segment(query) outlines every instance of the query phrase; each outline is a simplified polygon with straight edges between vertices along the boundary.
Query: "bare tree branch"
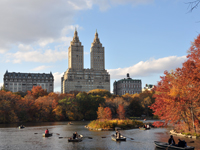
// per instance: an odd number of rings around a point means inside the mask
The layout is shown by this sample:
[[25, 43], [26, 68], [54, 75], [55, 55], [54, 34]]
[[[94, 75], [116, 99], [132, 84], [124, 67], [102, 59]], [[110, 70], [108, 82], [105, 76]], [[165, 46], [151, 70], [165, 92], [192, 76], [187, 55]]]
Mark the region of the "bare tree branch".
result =
[[189, 12], [191, 12], [195, 9], [197, 8], [200, 3], [200, 0], [196, 0], [191, 2], [185, 3], [188, 4]]

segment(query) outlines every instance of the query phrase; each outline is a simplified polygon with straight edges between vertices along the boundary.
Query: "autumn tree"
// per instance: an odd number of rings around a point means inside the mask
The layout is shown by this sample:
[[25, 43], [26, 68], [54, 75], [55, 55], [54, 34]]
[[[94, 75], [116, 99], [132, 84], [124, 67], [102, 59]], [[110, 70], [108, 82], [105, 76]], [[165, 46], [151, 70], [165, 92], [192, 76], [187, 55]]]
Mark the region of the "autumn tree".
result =
[[6, 123], [17, 122], [18, 120], [17, 114], [20, 110], [21, 109], [17, 105], [21, 98], [20, 96], [16, 95], [9, 91], [8, 92], [3, 90], [1, 90], [0, 93], [0, 122], [2, 123]]
[[78, 109], [78, 112], [82, 114], [84, 118], [82, 119], [93, 120], [91, 119], [96, 119], [97, 117], [96, 112], [98, 108], [99, 104], [104, 104], [105, 100], [104, 98], [97, 95], [88, 95], [87, 93], [83, 92], [76, 95], [76, 101]]
[[98, 96], [97, 95], [101, 97], [111, 97], [112, 95], [108, 90], [102, 89], [95, 89], [88, 92], [89, 96], [90, 94], [94, 95]]
[[110, 108], [109, 107], [105, 107], [107, 108], [104, 108], [104, 119], [111, 120], [112, 118], [112, 113]]
[[97, 118], [101, 120], [105, 119], [104, 118], [104, 109], [102, 105], [99, 105], [97, 113]]
[[165, 76], [161, 77], [161, 81], [158, 84], [155, 89], [156, 93], [155, 94], [155, 103], [150, 107], [154, 110], [154, 114], [159, 116], [160, 119], [165, 120], [165, 124], [170, 123], [181, 125], [183, 124], [187, 126], [187, 130], [196, 132], [195, 127], [199, 127], [200, 117], [199, 118], [200, 112], [200, 97], [199, 93], [200, 89], [200, 34], [192, 44], [188, 52], [187, 58], [188, 58], [186, 62], [184, 62], [182, 68], [177, 68], [176, 71], [170, 73], [165, 70]]
[[125, 119], [125, 112], [124, 107], [121, 103], [118, 107], [117, 112], [120, 120], [121, 119]]
[[45, 96], [49, 94], [47, 92], [45, 88], [45, 90], [41, 88], [43, 87], [39, 86], [33, 86], [32, 90], [30, 91], [28, 91], [28, 95], [31, 95], [35, 98], [33, 99], [37, 99], [39, 97]]

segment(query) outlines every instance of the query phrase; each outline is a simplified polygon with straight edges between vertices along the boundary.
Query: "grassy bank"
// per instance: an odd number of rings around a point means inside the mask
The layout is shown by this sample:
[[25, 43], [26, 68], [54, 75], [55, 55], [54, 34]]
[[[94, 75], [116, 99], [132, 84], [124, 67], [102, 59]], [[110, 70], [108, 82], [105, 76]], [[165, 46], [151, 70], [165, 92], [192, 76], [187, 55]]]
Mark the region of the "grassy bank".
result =
[[136, 120], [129, 120], [131, 119], [121, 120], [116, 119], [114, 120], [102, 120], [104, 121], [97, 120], [91, 121], [88, 125], [89, 128], [98, 129], [98, 128], [107, 129], [112, 129], [110, 128], [114, 129], [115, 127], [119, 127], [123, 129], [129, 129], [138, 127], [143, 126], [143, 122]]

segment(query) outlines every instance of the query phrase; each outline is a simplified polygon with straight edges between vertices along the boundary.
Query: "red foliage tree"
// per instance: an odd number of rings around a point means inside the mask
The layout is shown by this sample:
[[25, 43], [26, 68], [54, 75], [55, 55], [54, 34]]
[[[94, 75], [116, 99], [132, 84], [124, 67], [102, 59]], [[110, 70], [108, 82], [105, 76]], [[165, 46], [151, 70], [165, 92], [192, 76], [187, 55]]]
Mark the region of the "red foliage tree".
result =
[[160, 78], [162, 79], [155, 88], [156, 93], [155, 94], [155, 103], [150, 108], [154, 110], [154, 114], [159, 116], [160, 119], [165, 120], [165, 124], [169, 123], [181, 125], [182, 124], [186, 125], [189, 132], [192, 128], [195, 133], [195, 126], [198, 127], [200, 122], [200, 93], [199, 95], [200, 87], [200, 34], [192, 45], [187, 56], [187, 61], [183, 63], [182, 68], [177, 68], [176, 71], [170, 73], [165, 70], [165, 76]]
[[121, 103], [118, 107], [117, 112], [120, 120], [121, 119], [125, 119], [125, 110], [123, 105]]
[[28, 91], [28, 95], [31, 95], [35, 98], [33, 99], [38, 99], [36, 98], [44, 96], [48, 95], [47, 91], [41, 88], [43, 87], [39, 86], [33, 86], [32, 90], [30, 91]]
[[105, 107], [107, 108], [104, 108], [104, 119], [106, 119], [111, 120], [112, 118], [112, 112], [110, 108], [109, 107]]

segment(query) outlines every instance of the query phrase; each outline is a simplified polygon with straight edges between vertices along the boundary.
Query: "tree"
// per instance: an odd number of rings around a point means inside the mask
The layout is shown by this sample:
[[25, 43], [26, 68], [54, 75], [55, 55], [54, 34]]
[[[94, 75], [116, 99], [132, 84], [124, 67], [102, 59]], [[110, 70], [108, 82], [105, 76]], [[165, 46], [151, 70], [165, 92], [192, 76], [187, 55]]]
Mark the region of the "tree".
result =
[[198, 127], [200, 122], [200, 97], [199, 93], [200, 89], [200, 34], [192, 44], [189, 51], [187, 56], [188, 60], [184, 62], [182, 68], [177, 68], [176, 71], [170, 73], [165, 70], [165, 76], [160, 78], [161, 80], [158, 84], [155, 89], [155, 103], [150, 107], [154, 110], [154, 114], [159, 116], [163, 121], [164, 119], [166, 124], [170, 122], [171, 123], [181, 125], [185, 125], [190, 132], [191, 128], [196, 133], [195, 126]]
[[125, 119], [125, 112], [124, 107], [121, 103], [118, 107], [117, 112], [120, 120], [121, 119]]
[[128, 115], [130, 116], [134, 116], [139, 117], [143, 114], [143, 110], [144, 110], [142, 106], [141, 105], [141, 101], [139, 97], [139, 94], [134, 94], [134, 97], [132, 97], [132, 101], [131, 99], [129, 106], [128, 107]]
[[112, 95], [108, 90], [102, 89], [95, 89], [88, 92], [89, 96], [90, 94], [94, 95], [98, 96], [96, 95], [103, 97], [111, 97]]
[[30, 91], [28, 91], [28, 95], [31, 95], [35, 98], [33, 99], [37, 99], [39, 97], [45, 96], [49, 94], [47, 92], [45, 88], [45, 90], [41, 88], [43, 87], [39, 86], [33, 86], [32, 90]]
[[111, 120], [112, 118], [112, 113], [110, 108], [109, 107], [105, 107], [107, 108], [104, 108], [104, 119]]
[[104, 118], [104, 107], [103, 109], [102, 105], [99, 105], [97, 113], [98, 118], [97, 116], [97, 118], [101, 120], [105, 119]]

